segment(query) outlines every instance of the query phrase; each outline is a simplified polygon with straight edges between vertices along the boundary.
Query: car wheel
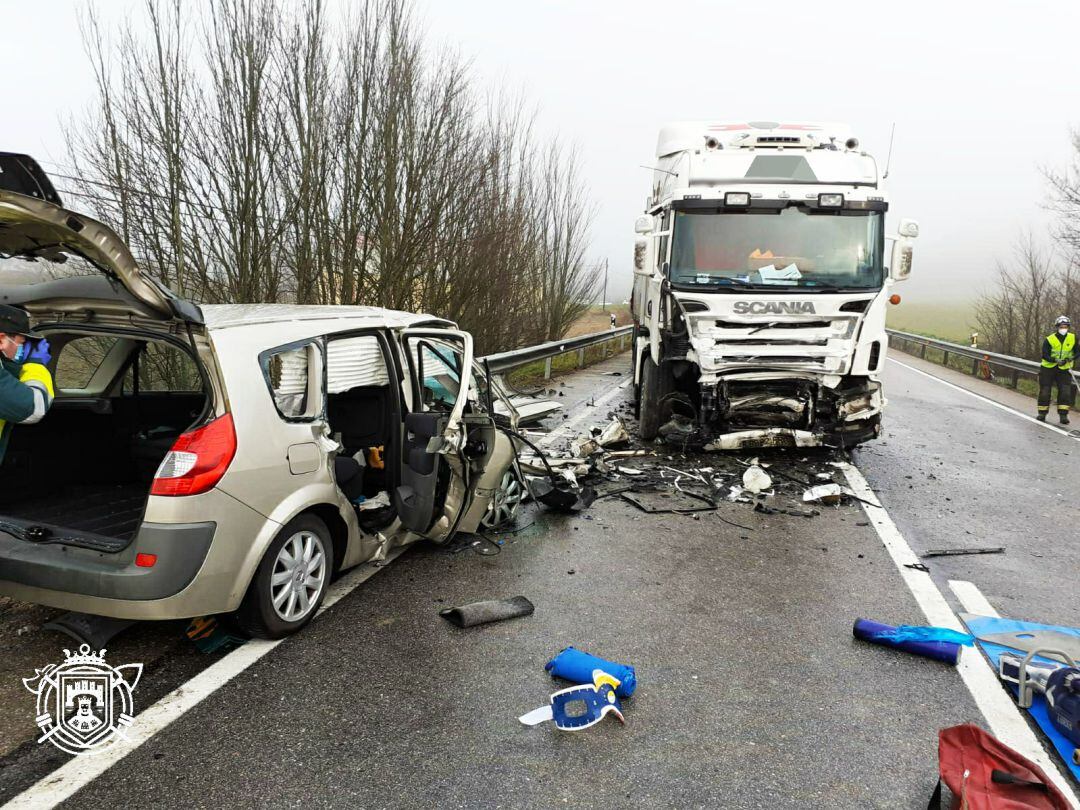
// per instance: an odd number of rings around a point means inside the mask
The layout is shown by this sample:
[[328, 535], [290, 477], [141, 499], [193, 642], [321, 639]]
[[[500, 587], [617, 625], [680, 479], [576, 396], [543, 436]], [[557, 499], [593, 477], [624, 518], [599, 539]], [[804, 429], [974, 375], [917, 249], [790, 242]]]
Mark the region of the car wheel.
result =
[[326, 525], [314, 515], [300, 515], [285, 525], [272, 542], [259, 565], [242, 603], [235, 616], [236, 624], [251, 637], [270, 639], [281, 638], [297, 631], [312, 619], [324, 599], [333, 571], [333, 546]]
[[510, 522], [516, 517], [521, 503], [524, 490], [524, 486], [521, 478], [515, 469], [512, 467], [507, 469], [494, 493], [486, 511], [480, 522], [481, 526], [486, 529], [492, 529]]

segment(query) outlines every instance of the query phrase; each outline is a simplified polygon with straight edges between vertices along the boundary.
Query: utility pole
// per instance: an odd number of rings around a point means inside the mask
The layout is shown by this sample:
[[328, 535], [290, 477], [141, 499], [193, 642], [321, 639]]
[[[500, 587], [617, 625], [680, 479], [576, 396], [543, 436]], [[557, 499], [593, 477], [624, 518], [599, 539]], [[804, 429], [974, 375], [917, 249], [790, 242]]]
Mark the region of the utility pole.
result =
[[605, 257], [604, 281], [603, 288], [602, 306], [605, 312], [607, 312], [607, 298], [606, 294], [608, 278], [608, 259]]

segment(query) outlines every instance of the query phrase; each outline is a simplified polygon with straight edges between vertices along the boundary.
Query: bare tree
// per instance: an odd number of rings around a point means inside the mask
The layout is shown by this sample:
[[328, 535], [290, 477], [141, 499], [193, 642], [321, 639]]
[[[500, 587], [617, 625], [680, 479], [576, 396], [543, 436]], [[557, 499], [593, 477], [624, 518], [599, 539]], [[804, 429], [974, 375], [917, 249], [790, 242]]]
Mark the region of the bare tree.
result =
[[124, 236], [141, 262], [184, 295], [203, 302], [285, 302], [365, 304], [433, 312], [455, 320], [475, 334], [480, 352], [561, 336], [583, 310], [595, 290], [596, 267], [586, 259], [592, 210], [575, 153], [557, 143], [537, 143], [525, 101], [500, 95], [484, 100], [458, 54], [428, 50], [407, 0], [368, 0], [350, 8], [346, 17], [331, 19], [323, 0], [304, 0], [299, 8], [285, 8], [281, 0], [214, 0], [207, 6], [181, 4], [180, 0], [145, 0], [143, 25], [125, 24], [115, 39], [106, 37], [92, 6], [83, 19], [83, 33], [99, 93], [95, 112], [69, 125], [66, 133], [76, 169], [67, 187]]
[[1012, 264], [998, 263], [996, 285], [994, 291], [982, 297], [976, 305], [976, 323], [987, 347], [1001, 353], [1036, 359], [1040, 356], [1042, 339], [1049, 332], [1055, 315], [1073, 311], [1065, 308], [1070, 300], [1076, 300], [1076, 280], [1069, 267], [1055, 269], [1053, 254], [1030, 234], [1026, 234], [1016, 242]]

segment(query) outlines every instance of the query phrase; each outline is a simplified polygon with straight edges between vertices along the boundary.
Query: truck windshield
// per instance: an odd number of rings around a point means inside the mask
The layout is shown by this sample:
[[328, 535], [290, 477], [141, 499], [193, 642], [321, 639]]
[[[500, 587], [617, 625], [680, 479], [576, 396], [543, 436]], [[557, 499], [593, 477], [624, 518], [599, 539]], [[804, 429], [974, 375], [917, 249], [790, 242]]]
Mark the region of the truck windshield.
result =
[[677, 287], [726, 287], [862, 289], [879, 288], [883, 280], [883, 252], [882, 213], [873, 211], [813, 212], [806, 208], [791, 206], [783, 209], [720, 214], [676, 211], [670, 265], [670, 281]]

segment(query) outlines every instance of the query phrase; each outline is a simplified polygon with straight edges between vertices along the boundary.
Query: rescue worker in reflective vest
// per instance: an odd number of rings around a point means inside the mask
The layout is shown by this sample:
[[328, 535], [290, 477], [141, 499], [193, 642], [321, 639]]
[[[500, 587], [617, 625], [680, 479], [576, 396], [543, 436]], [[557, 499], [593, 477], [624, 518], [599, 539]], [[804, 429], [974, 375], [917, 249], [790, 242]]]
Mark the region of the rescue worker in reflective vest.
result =
[[1074, 391], [1072, 375], [1076, 345], [1076, 334], [1070, 330], [1071, 320], [1064, 315], [1057, 318], [1055, 322], [1056, 331], [1046, 337], [1043, 342], [1041, 367], [1039, 377], [1038, 413], [1037, 418], [1041, 421], [1045, 421], [1050, 405], [1052, 387], [1057, 387], [1057, 405], [1060, 424], [1069, 424], [1069, 411], [1074, 399]]
[[0, 399], [0, 462], [2, 462], [14, 424], [32, 424], [41, 420], [51, 405], [54, 394], [53, 380], [47, 366], [51, 359], [48, 342], [41, 335], [31, 331], [27, 312], [16, 307], [0, 304]]

